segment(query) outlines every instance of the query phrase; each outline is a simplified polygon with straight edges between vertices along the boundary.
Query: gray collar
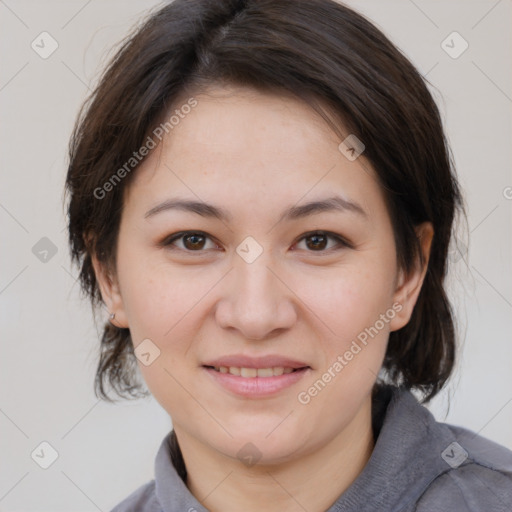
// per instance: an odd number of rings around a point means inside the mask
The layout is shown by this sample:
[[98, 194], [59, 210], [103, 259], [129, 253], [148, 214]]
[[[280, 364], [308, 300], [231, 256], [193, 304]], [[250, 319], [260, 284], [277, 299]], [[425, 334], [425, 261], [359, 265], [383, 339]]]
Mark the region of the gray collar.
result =
[[[374, 412], [381, 406], [384, 414], [378, 421], [374, 416], [374, 432], [378, 432], [376, 444], [367, 465], [353, 483], [326, 512], [372, 512], [376, 510], [392, 510], [398, 512], [409, 507], [412, 503], [416, 503], [429, 484], [437, 477], [452, 468], [440, 454], [456, 439], [454, 433], [445, 425], [437, 422], [430, 412], [418, 403], [416, 399], [408, 390], [387, 386], [374, 399]], [[208, 512], [190, 492], [178, 474], [171, 460], [169, 444], [172, 431], [164, 439], [158, 452], [155, 463], [155, 473], [156, 495], [163, 508], [162, 512], [169, 512], [195, 510], [199, 512]]]

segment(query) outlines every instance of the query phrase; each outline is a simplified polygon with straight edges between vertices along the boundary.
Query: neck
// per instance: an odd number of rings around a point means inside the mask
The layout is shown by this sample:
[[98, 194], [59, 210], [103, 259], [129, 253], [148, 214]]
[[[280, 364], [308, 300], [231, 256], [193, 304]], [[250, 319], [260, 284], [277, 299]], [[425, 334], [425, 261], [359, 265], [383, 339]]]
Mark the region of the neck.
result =
[[278, 465], [256, 465], [249, 467], [199, 442], [175, 425], [175, 429], [187, 470], [187, 486], [192, 494], [211, 512], [233, 512], [243, 510], [249, 512], [265, 510], [271, 512], [319, 511], [328, 509], [359, 475], [370, 458], [374, 445], [371, 416], [371, 396], [348, 425], [326, 444], [302, 456]]

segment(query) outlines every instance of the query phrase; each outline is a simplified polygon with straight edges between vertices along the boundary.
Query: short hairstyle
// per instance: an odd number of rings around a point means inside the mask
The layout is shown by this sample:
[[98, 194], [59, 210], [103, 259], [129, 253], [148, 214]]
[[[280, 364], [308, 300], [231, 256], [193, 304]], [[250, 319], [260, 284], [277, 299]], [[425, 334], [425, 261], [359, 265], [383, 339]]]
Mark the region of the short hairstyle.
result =
[[[413, 270], [418, 257], [423, 262], [419, 241], [413, 228], [426, 220], [433, 224], [434, 236], [425, 279], [409, 322], [402, 328], [391, 333], [382, 369], [390, 381], [421, 392], [426, 403], [443, 387], [454, 367], [456, 340], [454, 317], [444, 286], [449, 258], [449, 246], [456, 213], [465, 211], [450, 150], [436, 104], [422, 76], [400, 50], [368, 19], [341, 3], [333, 0], [176, 0], [153, 12], [123, 41], [78, 115], [69, 146], [69, 164], [66, 183], [69, 240], [72, 259], [79, 267], [82, 291], [90, 298], [94, 311], [102, 300], [92, 263], [93, 253], [106, 268], [115, 270], [115, 255], [123, 204], [123, 191], [129, 186], [139, 162], [127, 169], [126, 164], [182, 99], [215, 86], [231, 85], [249, 87], [266, 93], [291, 95], [311, 105], [342, 138], [352, 134], [365, 144], [364, 156], [376, 171], [393, 227], [398, 266], [407, 273]], [[138, 380], [134, 349], [129, 330], [104, 323], [95, 382], [96, 396], [111, 401], [106, 384], [120, 397], [129, 398], [148, 395]]]

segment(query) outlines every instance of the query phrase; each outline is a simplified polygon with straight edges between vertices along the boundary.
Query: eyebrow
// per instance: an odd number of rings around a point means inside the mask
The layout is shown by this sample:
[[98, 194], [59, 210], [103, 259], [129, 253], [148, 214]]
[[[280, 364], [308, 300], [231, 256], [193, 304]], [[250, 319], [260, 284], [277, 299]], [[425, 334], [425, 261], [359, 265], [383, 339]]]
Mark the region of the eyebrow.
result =
[[[366, 211], [357, 203], [339, 196], [334, 196], [328, 198], [303, 204], [299, 206], [293, 206], [284, 211], [278, 221], [294, 220], [322, 212], [332, 211], [347, 212], [356, 214], [367, 220], [369, 217]], [[148, 210], [145, 215], [146, 219], [164, 211], [175, 210], [190, 212], [209, 218], [214, 218], [224, 221], [228, 221], [232, 220], [232, 215], [222, 208], [203, 202], [191, 200], [175, 199], [169, 199]]]

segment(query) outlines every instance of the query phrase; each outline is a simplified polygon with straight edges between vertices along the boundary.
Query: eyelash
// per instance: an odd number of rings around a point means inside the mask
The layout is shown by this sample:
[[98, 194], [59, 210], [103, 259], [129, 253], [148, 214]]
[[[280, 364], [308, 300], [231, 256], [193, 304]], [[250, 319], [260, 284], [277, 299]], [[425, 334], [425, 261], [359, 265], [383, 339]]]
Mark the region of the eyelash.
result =
[[[337, 247], [316, 251], [310, 250], [306, 252], [314, 253], [329, 253], [334, 250], [339, 250], [343, 248], [353, 248], [352, 244], [334, 233], [327, 231], [319, 230], [305, 233], [294, 245], [306, 239], [315, 235], [321, 235], [333, 239], [338, 243]], [[171, 250], [178, 250], [189, 253], [201, 253], [207, 251], [203, 249], [195, 251], [176, 247], [172, 247], [174, 242], [184, 238], [189, 235], [199, 235], [204, 237], [213, 241], [209, 235], [201, 231], [183, 231], [171, 235], [163, 240], [160, 245]]]

